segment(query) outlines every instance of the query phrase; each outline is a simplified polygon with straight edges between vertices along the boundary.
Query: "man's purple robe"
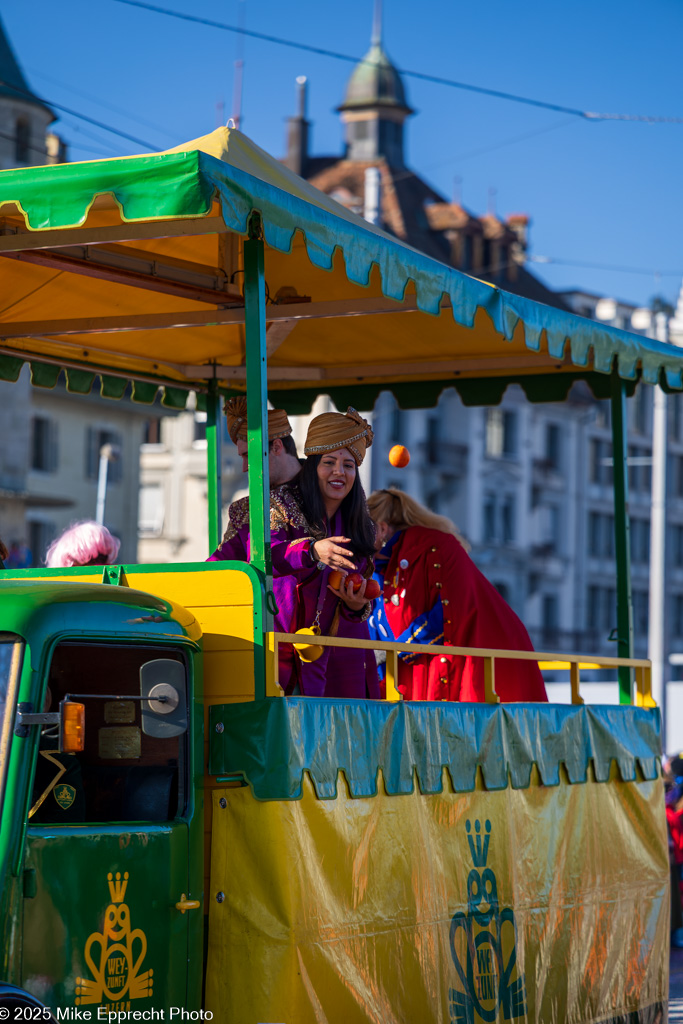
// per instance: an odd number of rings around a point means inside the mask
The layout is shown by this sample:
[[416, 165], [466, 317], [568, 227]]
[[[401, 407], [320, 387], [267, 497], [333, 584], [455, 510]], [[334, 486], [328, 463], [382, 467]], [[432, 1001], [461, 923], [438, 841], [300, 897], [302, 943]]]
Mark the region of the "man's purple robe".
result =
[[[322, 586], [325, 593], [319, 622], [322, 635], [329, 635], [336, 618], [336, 636], [369, 640], [368, 626], [327, 588], [328, 573], [319, 571], [310, 553], [311, 531], [302, 511], [300, 490], [295, 480], [270, 490], [271, 545], [274, 595], [279, 610], [273, 621], [276, 631], [293, 633], [300, 628], [313, 626]], [[324, 647], [322, 657], [315, 662], [303, 663], [290, 644], [279, 644], [279, 683], [287, 694], [298, 688], [300, 693], [307, 696], [353, 698], [380, 697], [374, 652], [360, 649]], [[249, 561], [250, 550], [248, 497], [230, 505], [228, 526], [222, 543], [208, 560]], [[358, 570], [364, 573], [368, 559], [359, 559]]]

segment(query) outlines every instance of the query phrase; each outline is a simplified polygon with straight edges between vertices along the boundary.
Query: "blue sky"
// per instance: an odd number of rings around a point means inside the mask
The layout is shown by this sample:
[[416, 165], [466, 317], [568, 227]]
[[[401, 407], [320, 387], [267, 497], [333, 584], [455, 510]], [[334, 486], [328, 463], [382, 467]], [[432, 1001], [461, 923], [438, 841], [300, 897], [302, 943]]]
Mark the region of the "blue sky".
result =
[[[476, 213], [486, 212], [492, 187], [498, 213], [525, 212], [532, 217], [531, 253], [577, 263], [643, 268], [645, 274], [561, 264], [530, 265], [552, 288], [580, 287], [644, 305], [656, 290], [675, 302], [683, 275], [681, 168], [683, 161], [683, 124], [594, 122], [406, 78], [409, 103], [418, 111], [407, 128], [409, 165], [449, 198], [458, 176], [464, 205]], [[679, 54], [683, 33], [683, 4], [678, 0], [575, 0], [570, 4], [512, 0], [421, 0], [384, 0], [384, 45], [397, 66], [590, 111], [683, 118]], [[236, 39], [233, 34], [103, 0], [0, 0], [3, 21], [31, 87], [43, 96], [130, 133], [160, 149], [208, 132], [217, 125], [217, 103], [231, 113]], [[294, 109], [294, 78], [303, 73], [309, 77], [309, 116], [313, 122], [313, 152], [340, 153], [342, 132], [334, 108], [341, 101], [351, 64], [247, 38], [245, 42], [244, 131], [278, 157], [283, 152], [285, 119]], [[247, 28], [361, 57], [369, 46], [373, 0], [347, 0], [346, 4], [304, 0], [157, 0], [158, 5], [236, 25], [242, 7]], [[145, 151], [140, 147], [65, 115], [56, 126], [69, 142], [72, 160]]]

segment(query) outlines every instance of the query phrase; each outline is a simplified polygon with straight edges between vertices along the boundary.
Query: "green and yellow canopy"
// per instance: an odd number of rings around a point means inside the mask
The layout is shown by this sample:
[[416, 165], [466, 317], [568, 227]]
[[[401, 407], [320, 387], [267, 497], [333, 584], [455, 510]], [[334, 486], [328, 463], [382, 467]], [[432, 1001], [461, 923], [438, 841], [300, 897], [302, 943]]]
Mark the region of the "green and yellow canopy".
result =
[[303, 411], [320, 391], [368, 408], [380, 390], [390, 388], [404, 405], [431, 405], [445, 386], [456, 386], [467, 403], [497, 401], [509, 382], [519, 381], [533, 400], [563, 399], [575, 378], [586, 377], [597, 394], [607, 394], [608, 373], [682, 389], [683, 354], [677, 348], [617, 330], [513, 295], [438, 263], [359, 218], [296, 176], [237, 131], [224, 128], [176, 149], [160, 154], [0, 172], [0, 252], [3, 282], [0, 315], [0, 379], [14, 379], [28, 360], [34, 383], [50, 387], [65, 368], [70, 390], [90, 391], [97, 377], [104, 396], [120, 397], [131, 380], [137, 400], [151, 401], [161, 385], [168, 405], [182, 408], [189, 388], [203, 392], [214, 377], [225, 391], [245, 389], [245, 356], [242, 243], [253, 215], [258, 214], [266, 245], [268, 388], [291, 411]]

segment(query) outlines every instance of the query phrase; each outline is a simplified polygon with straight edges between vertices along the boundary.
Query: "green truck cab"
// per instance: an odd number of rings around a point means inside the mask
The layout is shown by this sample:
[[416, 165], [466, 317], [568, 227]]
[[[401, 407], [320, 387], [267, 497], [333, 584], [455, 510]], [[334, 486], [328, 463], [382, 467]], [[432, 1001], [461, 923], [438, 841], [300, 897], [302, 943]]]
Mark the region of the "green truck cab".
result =
[[[2, 845], [0, 852], [2, 875], [2, 981], [17, 986], [48, 1007], [135, 1007], [134, 999], [154, 995], [155, 1006], [195, 1006], [201, 1003], [203, 931], [201, 906], [203, 882], [201, 633], [193, 617], [171, 603], [125, 587], [43, 581], [4, 582], [0, 592], [0, 685], [2, 689]], [[82, 754], [57, 754], [54, 726], [20, 725], [20, 714], [55, 708], [67, 694], [77, 694], [85, 707], [85, 742]], [[173, 711], [160, 702], [140, 700], [156, 685], [175, 690]]]
[[[659, 711], [652, 707], [332, 700], [283, 696], [271, 680], [259, 695], [257, 666], [284, 634], [265, 636], [265, 652], [254, 645], [251, 619], [259, 581], [250, 566], [216, 563], [175, 567], [137, 566], [16, 572], [0, 582], [0, 685], [2, 689], [2, 914], [1, 1019], [93, 1020], [208, 1019], [247, 1024], [269, 1021], [359, 1023], [377, 1019], [475, 1024], [504, 1020], [650, 1021], [664, 1009], [667, 985], [668, 867], [659, 764]], [[84, 706], [83, 750], [60, 754], [53, 720], [64, 701]], [[146, 582], [166, 598], [135, 589]]]

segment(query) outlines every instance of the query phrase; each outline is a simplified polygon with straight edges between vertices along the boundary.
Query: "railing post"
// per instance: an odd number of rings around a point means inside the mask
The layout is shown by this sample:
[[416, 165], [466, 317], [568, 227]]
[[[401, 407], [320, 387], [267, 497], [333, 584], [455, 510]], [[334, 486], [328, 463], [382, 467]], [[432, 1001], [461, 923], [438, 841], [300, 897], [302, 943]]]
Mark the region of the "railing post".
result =
[[255, 698], [260, 699], [266, 694], [268, 653], [265, 646], [265, 634], [272, 631], [274, 606], [270, 538], [270, 493], [268, 463], [266, 314], [265, 299], [264, 245], [259, 217], [253, 214], [249, 224], [249, 238], [244, 243], [245, 348], [246, 353], [247, 417], [250, 561], [263, 577], [260, 607], [254, 607], [254, 646]]
[[584, 704], [584, 701], [580, 694], [580, 664], [577, 662], [570, 662], [570, 669], [571, 701], [572, 705], [580, 705]]
[[398, 701], [403, 698], [398, 688], [398, 651], [394, 650], [386, 650], [386, 701]]
[[495, 704], [500, 703], [500, 699], [495, 690], [495, 659], [491, 656], [484, 656], [485, 702]]
[[209, 550], [210, 555], [220, 545], [222, 538], [222, 444], [221, 421], [221, 399], [215, 378], [208, 381], [206, 434], [207, 444], [207, 471]]
[[[613, 448], [613, 475], [615, 522], [615, 546], [617, 581], [617, 622], [618, 654], [619, 658], [633, 658], [633, 623], [630, 569], [630, 537], [628, 495], [626, 384], [614, 371], [611, 380], [611, 412]], [[632, 700], [632, 669], [627, 666], [618, 666], [619, 698], [621, 704], [630, 704]]]

